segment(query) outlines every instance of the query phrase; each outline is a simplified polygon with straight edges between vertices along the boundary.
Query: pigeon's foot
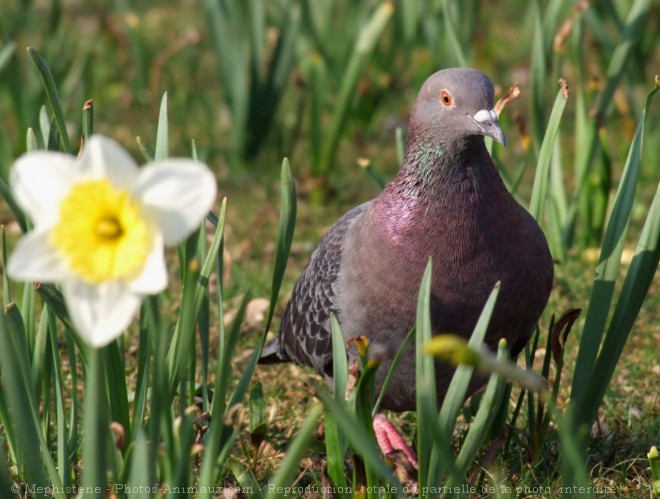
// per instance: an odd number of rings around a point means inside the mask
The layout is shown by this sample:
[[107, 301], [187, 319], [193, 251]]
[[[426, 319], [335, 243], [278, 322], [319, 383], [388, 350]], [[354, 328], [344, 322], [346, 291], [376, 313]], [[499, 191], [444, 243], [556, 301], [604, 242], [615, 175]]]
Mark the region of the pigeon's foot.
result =
[[416, 453], [410, 448], [402, 436], [385, 416], [377, 414], [374, 419], [373, 426], [376, 438], [382, 451], [391, 464], [394, 474], [401, 484], [405, 486], [407, 491], [413, 494], [417, 494], [418, 490], [417, 476], [418, 464]]
[[394, 452], [398, 454], [398, 451], [402, 452], [416, 471], [418, 467], [418, 463], [416, 454], [408, 445], [402, 436], [389, 420], [381, 414], [377, 414], [374, 419], [373, 426], [376, 438], [380, 448], [387, 457]]

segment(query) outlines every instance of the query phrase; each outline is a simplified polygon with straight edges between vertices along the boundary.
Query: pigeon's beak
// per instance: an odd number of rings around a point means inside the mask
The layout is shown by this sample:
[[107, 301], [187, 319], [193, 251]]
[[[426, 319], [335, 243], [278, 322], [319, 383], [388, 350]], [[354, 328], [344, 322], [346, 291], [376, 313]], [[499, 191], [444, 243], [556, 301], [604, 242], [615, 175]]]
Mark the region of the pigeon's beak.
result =
[[482, 109], [476, 113], [473, 117], [477, 125], [485, 136], [489, 136], [490, 137], [502, 145], [506, 147], [506, 139], [503, 131], [498, 122], [497, 113], [492, 109], [488, 110]]

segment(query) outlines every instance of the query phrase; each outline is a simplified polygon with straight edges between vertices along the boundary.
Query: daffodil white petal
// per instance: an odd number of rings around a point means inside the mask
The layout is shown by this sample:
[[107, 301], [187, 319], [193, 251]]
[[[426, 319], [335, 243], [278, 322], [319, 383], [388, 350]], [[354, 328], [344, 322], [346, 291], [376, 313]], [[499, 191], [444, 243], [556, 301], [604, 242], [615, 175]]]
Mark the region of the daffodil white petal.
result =
[[79, 175], [80, 169], [73, 156], [51, 151], [35, 151], [22, 156], [14, 163], [11, 174], [11, 183], [14, 196], [19, 204], [35, 223], [50, 217], [56, 216], [60, 201], [70, 190]]
[[153, 249], [148, 257], [142, 272], [139, 276], [128, 284], [128, 286], [132, 292], [143, 295], [159, 293], [167, 287], [167, 272], [165, 263], [163, 242], [162, 235], [158, 234], [154, 239]]
[[140, 172], [137, 186], [134, 195], [140, 199], [146, 213], [157, 225], [162, 232], [165, 244], [173, 244], [181, 241], [197, 228], [211, 208], [215, 198], [217, 188], [215, 178], [206, 166], [191, 160], [172, 159], [146, 165]]
[[82, 169], [85, 175], [93, 179], [108, 178], [111, 184], [120, 189], [132, 189], [138, 177], [138, 170], [137, 165], [131, 156], [121, 146], [111, 139], [97, 135], [93, 135], [84, 146], [80, 160]]
[[7, 271], [10, 277], [17, 280], [39, 282], [57, 282], [69, 277], [72, 273], [61, 254], [51, 245], [49, 240], [51, 227], [45, 226], [38, 226], [19, 240], [8, 262]]
[[85, 342], [94, 347], [101, 347], [106, 345], [122, 334], [130, 324], [140, 305], [142, 298], [128, 291], [123, 282], [113, 281], [95, 285], [76, 280], [63, 282], [63, 291], [70, 317], [80, 336]]

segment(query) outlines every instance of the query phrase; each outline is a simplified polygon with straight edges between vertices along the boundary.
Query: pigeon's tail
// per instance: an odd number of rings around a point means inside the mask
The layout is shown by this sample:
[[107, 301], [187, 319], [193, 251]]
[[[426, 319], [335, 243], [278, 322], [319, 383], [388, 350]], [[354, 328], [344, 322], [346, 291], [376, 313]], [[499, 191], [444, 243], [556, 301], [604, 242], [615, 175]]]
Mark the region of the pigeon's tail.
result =
[[270, 342], [263, 348], [262, 352], [258, 361], [259, 364], [274, 364], [278, 363], [289, 362], [291, 359], [281, 350], [278, 337]]

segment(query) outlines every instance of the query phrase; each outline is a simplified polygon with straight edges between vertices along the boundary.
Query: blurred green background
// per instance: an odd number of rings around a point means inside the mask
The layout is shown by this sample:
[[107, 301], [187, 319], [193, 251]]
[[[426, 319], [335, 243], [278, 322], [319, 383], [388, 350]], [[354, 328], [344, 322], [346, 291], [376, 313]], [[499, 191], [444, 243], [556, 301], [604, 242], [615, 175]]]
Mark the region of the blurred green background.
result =
[[[370, 0], [207, 0], [162, 1], [0, 0], [0, 165], [0, 177], [7, 178], [13, 160], [25, 151], [28, 126], [40, 132], [56, 148], [59, 141], [40, 77], [25, 48], [38, 49], [52, 70], [75, 150], [81, 131], [83, 102], [94, 99], [94, 131], [114, 138], [141, 159], [137, 137], [153, 147], [161, 97], [168, 94], [170, 155], [190, 156], [193, 139], [200, 157], [216, 172], [221, 194], [228, 197], [226, 269], [228, 309], [237, 308], [231, 298], [249, 288], [257, 298], [268, 294], [278, 216], [278, 179], [282, 157], [289, 157], [300, 200], [298, 222], [282, 294], [288, 293], [318, 238], [341, 213], [379, 193], [378, 181], [388, 181], [398, 170], [409, 112], [421, 83], [436, 69], [469, 65], [491, 76], [498, 99], [517, 81], [522, 95], [508, 104], [501, 118], [509, 147], [494, 146], [493, 157], [507, 185], [527, 207], [544, 133], [562, 77], [571, 88], [553, 153], [544, 228], [558, 266], [548, 315], [587, 304], [603, 232], [646, 97], [660, 71], [660, 3], [656, 0], [533, 0], [521, 2], [462, 0], [412, 0], [393, 2]], [[644, 473], [634, 461], [660, 436], [657, 350], [660, 345], [660, 295], [655, 278], [602, 407], [618, 437], [595, 446], [590, 460], [614, 468], [623, 495]], [[647, 119], [639, 182], [620, 276], [624, 273], [660, 178], [660, 106], [655, 101]], [[282, 396], [291, 420], [301, 417], [296, 397]], [[242, 337], [240, 359], [246, 359], [257, 340], [255, 334]], [[576, 340], [569, 337], [567, 369], [574, 371]], [[265, 391], [282, 395], [277, 381], [264, 376]], [[10, 226], [14, 216], [0, 203], [0, 223]], [[558, 404], [566, 402], [568, 387], [562, 386]], [[600, 469], [605, 479], [611, 478], [610, 469]]]
[[[353, 68], [360, 36], [381, 4], [375, 1], [308, 0], [223, 2], [199, 0], [169, 1], [2, 1], [0, 9], [0, 115], [6, 128], [0, 138], [0, 160], [4, 177], [13, 158], [24, 151], [27, 126], [39, 127], [39, 108], [46, 102], [40, 80], [25, 51], [28, 45], [40, 51], [52, 68], [72, 136], [79, 135], [82, 102], [94, 98], [97, 132], [112, 136], [136, 152], [135, 135], [153, 142], [158, 106], [163, 92], [168, 91], [173, 154], [188, 155], [194, 138], [205, 160], [218, 169], [276, 170], [282, 156], [289, 156], [295, 171], [326, 178], [328, 171], [354, 172], [358, 155], [372, 159], [389, 176], [397, 169], [394, 129], [405, 125], [409, 109], [423, 80], [436, 69], [464, 64], [487, 72], [498, 88], [500, 97], [512, 82], [519, 82], [523, 95], [507, 109], [505, 123], [510, 146], [501, 153], [501, 163], [513, 167], [526, 158], [522, 132], [541, 134], [560, 76], [586, 93], [589, 108], [596, 105], [632, 1], [594, 1], [586, 11], [579, 10], [583, 2], [565, 1], [495, 2], [463, 1], [399, 1], [383, 27], [377, 28], [367, 52]], [[635, 33], [621, 80], [606, 106], [605, 120], [613, 164], [621, 164], [639, 117], [642, 101], [660, 67], [658, 3], [652, 1]], [[338, 155], [319, 164], [343, 98], [344, 91], [350, 100], [339, 128]], [[655, 110], [648, 137], [657, 142], [659, 131]], [[658, 165], [658, 148], [647, 147], [649, 163]], [[573, 135], [570, 107], [563, 133]], [[564, 155], [573, 155], [575, 144], [565, 142]], [[536, 21], [541, 23], [540, 41], [536, 39]]]

